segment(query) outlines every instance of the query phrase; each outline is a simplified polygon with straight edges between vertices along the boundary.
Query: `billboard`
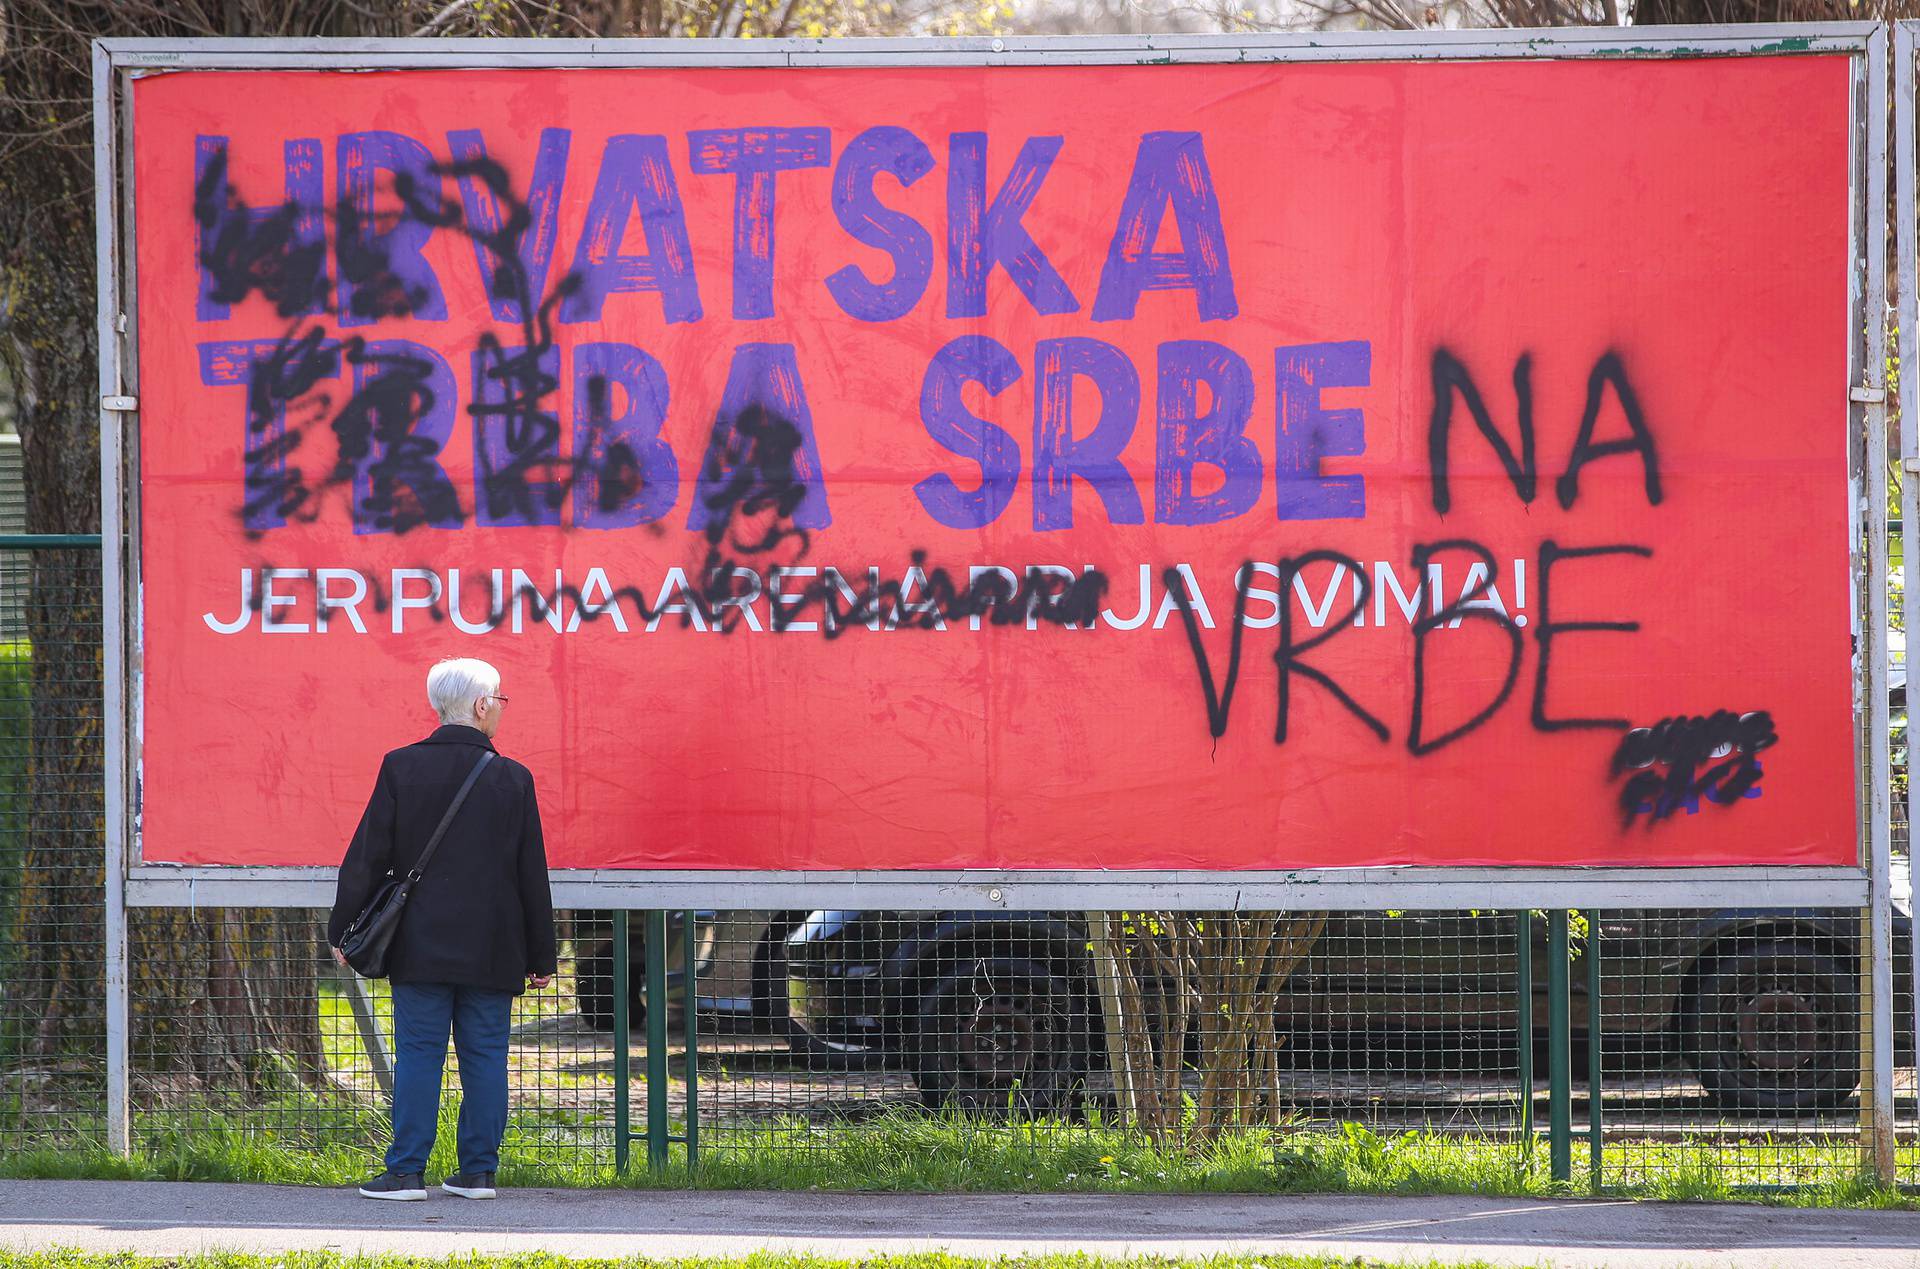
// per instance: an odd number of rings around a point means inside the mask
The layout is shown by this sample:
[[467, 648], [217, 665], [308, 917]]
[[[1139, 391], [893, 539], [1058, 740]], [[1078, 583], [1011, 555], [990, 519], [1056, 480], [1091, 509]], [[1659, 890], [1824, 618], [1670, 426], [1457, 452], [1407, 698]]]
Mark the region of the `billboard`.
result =
[[1007, 868], [1248, 870], [1376, 864], [1850, 864], [1857, 861], [1848, 509], [1851, 59], [1819, 54], [1685, 60], [319, 71], [197, 70], [141, 75], [130, 93], [139, 378], [140, 854], [145, 863], [301, 865], [337, 862], [385, 750], [426, 734], [425, 670], [446, 655], [491, 660], [511, 699], [500, 747], [535, 771], [555, 867], [787, 870]]

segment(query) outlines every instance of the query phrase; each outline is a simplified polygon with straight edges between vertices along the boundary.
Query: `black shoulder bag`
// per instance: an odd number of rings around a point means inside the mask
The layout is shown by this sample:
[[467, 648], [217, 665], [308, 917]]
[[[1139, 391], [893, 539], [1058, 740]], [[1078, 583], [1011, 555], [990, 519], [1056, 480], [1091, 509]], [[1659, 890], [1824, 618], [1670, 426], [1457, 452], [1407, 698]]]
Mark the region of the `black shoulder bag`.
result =
[[459, 810], [484, 769], [496, 755], [490, 750], [483, 754], [457, 792], [412, 869], [403, 878], [389, 876], [348, 928], [341, 941], [340, 949], [350, 966], [364, 978], [386, 977], [391, 948], [413, 885], [420, 879]]

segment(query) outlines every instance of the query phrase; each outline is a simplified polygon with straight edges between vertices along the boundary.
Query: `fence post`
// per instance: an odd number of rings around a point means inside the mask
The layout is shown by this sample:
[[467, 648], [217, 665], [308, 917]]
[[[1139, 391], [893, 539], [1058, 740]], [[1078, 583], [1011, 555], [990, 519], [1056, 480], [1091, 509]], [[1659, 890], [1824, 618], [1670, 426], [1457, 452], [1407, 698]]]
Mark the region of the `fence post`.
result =
[[669, 1089], [668, 1051], [668, 1020], [670, 1007], [667, 988], [668, 926], [666, 910], [646, 911], [646, 973], [647, 1039], [646, 1070], [647, 1098], [647, 1138], [650, 1169], [656, 1173], [664, 1171], [669, 1159], [668, 1093]]
[[1557, 907], [1549, 912], [1549, 1084], [1550, 1088], [1549, 1135], [1551, 1177], [1554, 1182], [1569, 1182], [1571, 1178], [1571, 1082], [1569, 912]]
[[[130, 1090], [130, 998], [124, 837], [110, 833], [104, 859], [105, 893], [105, 1008], [107, 1147], [113, 1153], [123, 1157], [131, 1155]], [[115, 743], [109, 736], [108, 747]], [[109, 822], [115, 822], [110, 811]]]
[[624, 1175], [628, 1171], [631, 1138], [630, 1123], [630, 1047], [629, 962], [630, 913], [622, 908], [613, 914], [613, 930], [610, 953], [611, 963], [614, 1045], [613, 1069], [615, 1086], [614, 1124], [616, 1173]]
[[[1892, 1185], [1898, 1181], [1892, 1083], [1893, 1026], [1891, 924], [1891, 892], [1886, 853], [1879, 849], [1869, 876], [1869, 906], [1861, 921], [1866, 928], [1861, 942], [1863, 967], [1862, 1015], [1861, 1132], [1871, 1170], [1882, 1184]], [[1886, 834], [1884, 824], [1875, 827], [1879, 835]]]
[[1532, 911], [1523, 908], [1517, 913], [1515, 931], [1517, 963], [1517, 1051], [1519, 1096], [1519, 1127], [1524, 1154], [1530, 1167], [1534, 1143], [1533, 1095], [1534, 1087], [1533, 987], [1532, 938]]
[[125, 1157], [131, 1154], [129, 1062], [130, 1000], [125, 889], [124, 854], [109, 848], [105, 868], [105, 965], [106, 991], [105, 1013], [107, 1125], [107, 1147], [112, 1153]]
[[1589, 909], [1586, 913], [1586, 933], [1583, 949], [1587, 973], [1588, 1001], [1588, 1109], [1589, 1181], [1590, 1191], [1596, 1195], [1603, 1190], [1603, 1080], [1602, 1063], [1603, 1017], [1602, 1008], [1601, 913]]
[[698, 998], [699, 925], [697, 912], [689, 909], [685, 914], [686, 929], [685, 966], [686, 997], [685, 1028], [685, 1081], [686, 1085], [684, 1142], [689, 1177], [696, 1171], [698, 1159]]

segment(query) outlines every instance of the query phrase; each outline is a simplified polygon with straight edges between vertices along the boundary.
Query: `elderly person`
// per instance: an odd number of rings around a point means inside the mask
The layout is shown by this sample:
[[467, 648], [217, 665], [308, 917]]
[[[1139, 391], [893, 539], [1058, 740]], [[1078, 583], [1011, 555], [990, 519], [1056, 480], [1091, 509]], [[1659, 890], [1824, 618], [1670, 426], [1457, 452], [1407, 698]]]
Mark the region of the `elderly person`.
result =
[[[556, 949], [546, 859], [533, 779], [526, 766], [495, 756], [479, 772], [409, 899], [390, 953], [395, 1049], [391, 1144], [382, 1174], [359, 1188], [363, 1197], [424, 1200], [423, 1174], [435, 1140], [444, 1060], [451, 1031], [463, 1094], [457, 1134], [458, 1172], [442, 1181], [443, 1191], [468, 1198], [491, 1199], [508, 1109], [507, 1048], [512, 1001], [529, 985], [544, 988], [556, 971]], [[507, 703], [498, 670], [481, 660], [449, 658], [434, 666], [427, 675], [427, 696], [441, 724], [427, 739], [386, 754], [369, 803], [342, 863], [327, 938], [337, 961], [347, 929], [389, 874], [400, 876], [413, 867], [464, 783], [491, 750]]]

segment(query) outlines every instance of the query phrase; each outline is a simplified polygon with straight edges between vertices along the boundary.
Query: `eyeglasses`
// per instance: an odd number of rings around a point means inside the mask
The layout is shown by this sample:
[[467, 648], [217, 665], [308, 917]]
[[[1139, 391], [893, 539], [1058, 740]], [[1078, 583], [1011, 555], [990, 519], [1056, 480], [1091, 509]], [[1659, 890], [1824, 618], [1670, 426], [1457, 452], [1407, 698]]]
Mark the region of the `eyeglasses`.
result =
[[488, 699], [492, 699], [498, 701], [503, 704], [508, 703], [509, 699], [507, 696], [498, 694], [489, 694]]

